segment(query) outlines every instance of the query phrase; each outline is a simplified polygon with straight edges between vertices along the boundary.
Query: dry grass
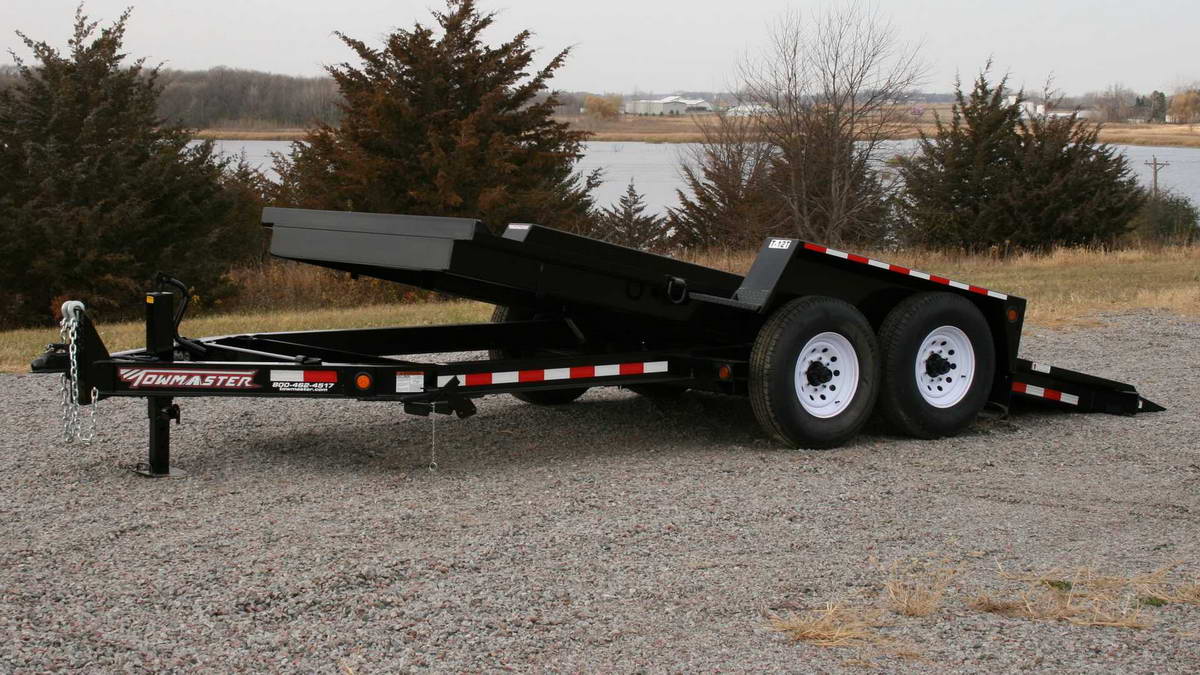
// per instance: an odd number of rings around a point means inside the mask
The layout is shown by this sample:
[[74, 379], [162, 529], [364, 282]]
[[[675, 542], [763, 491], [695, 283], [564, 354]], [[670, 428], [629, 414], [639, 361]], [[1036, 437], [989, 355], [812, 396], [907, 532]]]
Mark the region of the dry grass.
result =
[[242, 313], [316, 309], [330, 307], [354, 307], [398, 303], [415, 303], [436, 299], [438, 294], [404, 285], [369, 277], [354, 279], [347, 273], [285, 260], [271, 260], [265, 263], [233, 270], [228, 276], [230, 281], [238, 290], [235, 297], [209, 305], [203, 305], [203, 309]]
[[[186, 320], [181, 329], [185, 335], [194, 336], [222, 335], [239, 333], [337, 328], [363, 328], [392, 326], [467, 323], [485, 321], [490, 317], [492, 306], [477, 302], [457, 301], [410, 304], [364, 306], [345, 309], [292, 310], [263, 313], [239, 313], [204, 316]], [[47, 343], [59, 341], [58, 330], [42, 328], [0, 332], [0, 372], [27, 372], [29, 361], [41, 351]], [[141, 321], [99, 324], [98, 331], [111, 352], [139, 347], [144, 344], [145, 328]]]
[[213, 140], [245, 140], [268, 141], [290, 141], [303, 139], [306, 134], [305, 129], [267, 129], [257, 130], [235, 129], [202, 129], [195, 132], [194, 137], [198, 139]]
[[[590, 140], [608, 142], [693, 143], [703, 142], [703, 135], [697, 128], [696, 124], [704, 124], [713, 119], [710, 115], [683, 115], [645, 116], [623, 115], [611, 120], [602, 120], [584, 115], [563, 115], [555, 119], [569, 124], [574, 128], [592, 133]], [[1184, 125], [1107, 123], [1101, 129], [1100, 142], [1116, 144], [1158, 146], [1200, 147], [1200, 127]], [[304, 138], [306, 131], [300, 128], [248, 128], [242, 124], [240, 128], [213, 128], [197, 130], [195, 137], [203, 139], [232, 140], [299, 140]], [[920, 117], [910, 117], [907, 124], [897, 125], [889, 136], [894, 139], [916, 138], [920, 131], [930, 135], [936, 132], [935, 115], [948, 122], [951, 115], [951, 104], [922, 105], [924, 112]]]
[[[1112, 250], [1093, 248], [1060, 248], [1044, 254], [1023, 253], [1005, 258], [984, 254], [909, 249], [897, 251], [855, 251], [875, 258], [1024, 297], [1029, 301], [1025, 323], [1043, 326], [1086, 325], [1089, 319], [1100, 312], [1145, 309], [1164, 310], [1183, 315], [1200, 316], [1200, 247], [1168, 246]], [[738, 273], [746, 273], [756, 252], [714, 250], [691, 256], [695, 262]]]
[[784, 617], [770, 617], [771, 628], [789, 636], [792, 640], [823, 647], [842, 647], [884, 643], [888, 641], [874, 629], [885, 624], [882, 619], [882, 612], [872, 609], [852, 608], [836, 603], [828, 603], [824, 609], [806, 611]]
[[1200, 147], [1200, 127], [1184, 125], [1106, 123], [1101, 130], [1099, 140], [1106, 143], [1133, 145], [1158, 146]]
[[1171, 572], [1178, 564], [1170, 564], [1153, 571], [1128, 576], [1105, 574], [1087, 566], [1068, 571], [1054, 569], [1043, 572], [1021, 575], [998, 572], [1002, 579], [1024, 583], [1026, 587], [1010, 597], [978, 596], [967, 605], [975, 610], [1016, 618], [1039, 621], [1064, 621], [1078, 625], [1139, 629], [1147, 627], [1150, 622], [1143, 612], [1144, 608], [1172, 603], [1200, 604], [1200, 581], [1180, 582], [1172, 580]]
[[941, 607], [948, 587], [958, 573], [958, 569], [942, 565], [904, 570], [896, 563], [889, 568], [888, 577], [884, 583], [887, 603], [893, 611], [904, 616], [919, 617], [931, 615]]
[[1014, 618], [1020, 618], [1037, 621], [1066, 621], [1080, 626], [1117, 627], [1140, 629], [1148, 627], [1149, 623], [1142, 613], [1142, 604], [1133, 598], [1098, 592], [1084, 593], [1044, 586], [1021, 591], [1016, 598], [995, 598], [982, 594], [967, 605], [976, 610]]
[[[1021, 585], [1006, 593], [975, 594], [965, 605], [975, 611], [1038, 622], [1064, 622], [1079, 626], [1142, 629], [1152, 624], [1146, 609], [1170, 603], [1200, 604], [1200, 578], [1180, 581], [1171, 575], [1178, 565], [1174, 562], [1147, 573], [1125, 576], [1102, 573], [1091, 567], [1080, 567], [1068, 571], [1058, 568], [1036, 573], [1012, 574], [998, 568], [999, 579]], [[877, 602], [859, 607], [830, 602], [822, 609], [813, 609], [784, 617], [770, 616], [770, 626], [795, 641], [822, 647], [857, 647], [858, 655], [842, 663], [848, 666], [879, 667], [870, 657], [882, 655], [906, 659], [921, 658], [918, 651], [875, 629], [890, 625]], [[892, 613], [907, 617], [926, 617], [936, 614], [951, 590], [951, 583], [960, 577], [960, 571], [944, 559], [937, 562], [894, 564], [884, 568], [883, 594], [879, 599]]]

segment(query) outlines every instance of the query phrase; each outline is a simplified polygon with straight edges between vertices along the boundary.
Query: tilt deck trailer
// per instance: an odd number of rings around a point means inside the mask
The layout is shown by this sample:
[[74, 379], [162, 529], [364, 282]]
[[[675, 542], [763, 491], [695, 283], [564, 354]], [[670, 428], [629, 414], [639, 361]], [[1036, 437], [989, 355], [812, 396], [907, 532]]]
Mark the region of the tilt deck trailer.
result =
[[[745, 277], [536, 225], [511, 224], [498, 236], [471, 219], [266, 208], [262, 220], [271, 231], [271, 253], [277, 257], [401, 283], [498, 305], [490, 324], [259, 333], [188, 339], [178, 333], [188, 296], [186, 285], [160, 274], [158, 290], [145, 294], [146, 348], [110, 355], [80, 302], [63, 305], [63, 340], [33, 362], [34, 372], [62, 372], [65, 437], [87, 436], [87, 417], [80, 409], [108, 397], [141, 397], [147, 400], [150, 436], [145, 475], [169, 476], [169, 423], [180, 418], [176, 399], [197, 396], [353, 399], [396, 402], [409, 414], [474, 414], [473, 398], [506, 392], [532, 404], [565, 405], [595, 386], [624, 386], [644, 395], [670, 397], [690, 388], [749, 397], [763, 431], [789, 446], [811, 448], [834, 447], [852, 438], [876, 410], [901, 432], [924, 438], [946, 437], [964, 429], [989, 402], [1006, 409], [1014, 396], [1071, 411], [1130, 415], [1164, 409], [1140, 396], [1134, 386], [1017, 358], [1026, 302], [1021, 298], [796, 239], [768, 238]], [[430, 354], [486, 350], [486, 359], [447, 363], [428, 359]]]

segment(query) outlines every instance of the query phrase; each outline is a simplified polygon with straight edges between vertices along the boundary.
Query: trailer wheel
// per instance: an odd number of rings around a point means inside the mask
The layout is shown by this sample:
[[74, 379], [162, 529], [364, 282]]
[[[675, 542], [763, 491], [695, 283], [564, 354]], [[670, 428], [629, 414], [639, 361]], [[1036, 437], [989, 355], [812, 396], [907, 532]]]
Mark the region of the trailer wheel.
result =
[[876, 338], [867, 319], [852, 305], [841, 300], [820, 296], [811, 296], [794, 300], [777, 309], [760, 330], [752, 349], [749, 376], [749, 392], [753, 410], [761, 426], [776, 438], [794, 447], [825, 448], [838, 446], [856, 435], [871, 415], [878, 392], [878, 363]]
[[[569, 403], [580, 397], [587, 391], [588, 387], [560, 389], [540, 391], [514, 392], [510, 395], [523, 402], [538, 405], [560, 405]], [[492, 323], [527, 320], [534, 318], [533, 313], [529, 311], [505, 306], [496, 306], [491, 319]], [[527, 357], [535, 355], [535, 351], [521, 352], [502, 350], [489, 350], [489, 359], [502, 359]]]
[[936, 292], [911, 296], [893, 309], [885, 319], [880, 330], [880, 341], [883, 357], [883, 386], [880, 399], [880, 409], [886, 419], [900, 431], [919, 438], [934, 438], [953, 435], [971, 423], [986, 404], [991, 389], [995, 368], [995, 350], [990, 330], [980, 310], [967, 299], [950, 293]]

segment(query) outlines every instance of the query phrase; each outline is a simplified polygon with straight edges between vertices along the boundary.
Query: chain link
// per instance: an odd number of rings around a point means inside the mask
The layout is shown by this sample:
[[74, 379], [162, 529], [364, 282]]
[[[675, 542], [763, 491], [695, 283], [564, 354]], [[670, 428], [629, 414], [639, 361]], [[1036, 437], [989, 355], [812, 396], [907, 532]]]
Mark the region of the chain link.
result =
[[94, 386], [91, 390], [91, 408], [85, 429], [83, 416], [79, 402], [80, 394], [79, 381], [78, 330], [80, 313], [83, 311], [81, 303], [72, 308], [64, 302], [62, 321], [60, 323], [60, 339], [68, 345], [69, 369], [61, 375], [61, 402], [63, 426], [62, 438], [65, 443], [80, 442], [87, 443], [96, 437], [97, 419], [98, 390]]
[[431, 427], [431, 436], [430, 459], [428, 469], [431, 473], [437, 471], [438, 467], [436, 459], [436, 418], [434, 415], [430, 415]]

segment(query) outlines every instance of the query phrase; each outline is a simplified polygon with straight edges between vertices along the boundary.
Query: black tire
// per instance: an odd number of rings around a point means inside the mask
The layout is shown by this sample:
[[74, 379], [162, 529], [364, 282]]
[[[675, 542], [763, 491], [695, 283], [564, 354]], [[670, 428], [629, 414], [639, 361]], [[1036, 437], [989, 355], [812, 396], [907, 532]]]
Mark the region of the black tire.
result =
[[[878, 348], [875, 334], [866, 318], [852, 305], [841, 300], [820, 296], [811, 296], [790, 301], [776, 310], [760, 330], [752, 348], [749, 377], [749, 392], [753, 410], [761, 426], [775, 438], [793, 447], [826, 448], [838, 446], [855, 436], [871, 416], [878, 393]], [[801, 390], [797, 387], [820, 387], [836, 380], [826, 380], [822, 386], [820, 372], [814, 373], [814, 362], [824, 358], [820, 354], [808, 361], [809, 367], [798, 384], [800, 360], [812, 340], [825, 333], [833, 333], [846, 342], [857, 362], [858, 378], [842, 380], [844, 392], [851, 381], [854, 385], [852, 396], [847, 403], [836, 401], [834, 392], [827, 392], [836, 413], [823, 417], [809, 411], [801, 401], [801, 395], [813, 396], [813, 390]], [[842, 371], [829, 369], [825, 373], [842, 379]], [[837, 368], [837, 364], [821, 362], [823, 366]], [[814, 400], [810, 405], [827, 405]]]
[[[567, 404], [577, 399], [587, 391], [588, 387], [581, 388], [559, 389], [540, 391], [515, 392], [510, 394], [515, 398], [530, 404], [551, 406]], [[532, 319], [534, 314], [526, 310], [504, 306], [496, 306], [490, 321], [494, 323]], [[502, 359], [528, 357], [536, 355], [536, 350], [525, 352], [502, 350], [489, 350], [489, 359]]]
[[[991, 332], [981, 311], [966, 298], [945, 291], [913, 295], [895, 307], [884, 320], [880, 330], [880, 344], [882, 352], [882, 385], [879, 407], [886, 420], [899, 431], [920, 438], [936, 438], [954, 435], [970, 424], [987, 403], [995, 373], [995, 349]], [[943, 361], [934, 364], [926, 357], [924, 369], [919, 373], [916, 359], [927, 339], [944, 327], [954, 327], [968, 338], [974, 367], [969, 384], [955, 393], [950, 389], [959, 365], [954, 359], [962, 359], [963, 355], [947, 348], [945, 355], [935, 351]], [[934, 406], [921, 391], [921, 386], [926, 388], [930, 397], [941, 395], [941, 385], [946, 385], [946, 399]]]

